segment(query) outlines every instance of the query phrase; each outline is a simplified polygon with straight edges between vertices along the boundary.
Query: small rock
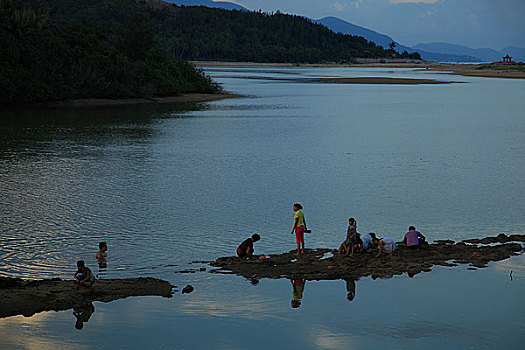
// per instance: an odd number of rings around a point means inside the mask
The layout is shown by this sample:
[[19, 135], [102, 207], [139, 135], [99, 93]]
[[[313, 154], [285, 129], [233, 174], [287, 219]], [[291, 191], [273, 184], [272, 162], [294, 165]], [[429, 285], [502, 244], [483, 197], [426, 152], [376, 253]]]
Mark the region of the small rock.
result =
[[193, 292], [194, 291], [194, 287], [190, 285], [188, 285], [182, 289], [182, 294], [188, 294]]
[[204, 267], [202, 267], [198, 270], [202, 271], [206, 271], [206, 268]]

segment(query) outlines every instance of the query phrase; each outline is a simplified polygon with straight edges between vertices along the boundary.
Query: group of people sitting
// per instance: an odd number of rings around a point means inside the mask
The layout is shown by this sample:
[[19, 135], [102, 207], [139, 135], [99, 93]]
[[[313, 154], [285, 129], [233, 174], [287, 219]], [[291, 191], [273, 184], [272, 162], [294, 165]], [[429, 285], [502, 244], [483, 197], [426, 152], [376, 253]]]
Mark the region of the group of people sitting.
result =
[[[381, 256], [382, 254], [391, 255], [397, 246], [395, 241], [390, 238], [378, 238], [375, 233], [370, 232], [362, 235], [357, 232], [357, 223], [354, 218], [350, 218], [345, 241], [341, 244], [338, 251], [340, 255], [343, 254], [352, 256], [356, 250], [370, 252], [374, 249], [378, 248], [379, 250], [376, 256], [377, 257]], [[423, 245], [427, 244], [426, 239], [420, 232], [416, 230], [415, 226], [410, 226], [408, 232], [404, 235], [403, 244], [405, 245], [410, 249], [416, 249]]]

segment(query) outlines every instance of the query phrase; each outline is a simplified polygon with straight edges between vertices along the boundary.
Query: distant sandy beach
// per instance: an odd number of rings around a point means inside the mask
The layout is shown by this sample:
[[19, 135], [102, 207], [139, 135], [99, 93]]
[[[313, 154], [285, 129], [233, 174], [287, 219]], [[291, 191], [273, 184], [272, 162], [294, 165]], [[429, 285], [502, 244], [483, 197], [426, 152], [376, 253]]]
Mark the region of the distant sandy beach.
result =
[[317, 80], [324, 82], [328, 82], [348, 84], [392, 84], [409, 85], [432, 84], [448, 84], [453, 83], [448, 81], [441, 81], [430, 79], [399, 78], [383, 77], [353, 77], [349, 78], [322, 78]]
[[198, 93], [189, 93], [176, 96], [157, 97], [147, 98], [117, 99], [79, 99], [60, 101], [56, 101], [42, 102], [43, 105], [55, 107], [78, 107], [101, 106], [111, 106], [156, 103], [184, 103], [213, 101], [230, 98], [237, 98], [242, 97], [242, 95], [226, 93], [212, 93], [208, 94]]
[[252, 67], [256, 66], [279, 67], [351, 67], [356, 68], [363, 67], [386, 68], [408, 68], [442, 72], [445, 74], [479, 77], [502, 78], [521, 79], [525, 79], [525, 65], [521, 64], [502, 64], [498, 63], [468, 64], [440, 63], [433, 62], [411, 63], [383, 63], [361, 64], [304, 64], [282, 63], [265, 63], [243, 62], [228, 62], [206, 61], [192, 61], [193, 64], [199, 66], [233, 66]]

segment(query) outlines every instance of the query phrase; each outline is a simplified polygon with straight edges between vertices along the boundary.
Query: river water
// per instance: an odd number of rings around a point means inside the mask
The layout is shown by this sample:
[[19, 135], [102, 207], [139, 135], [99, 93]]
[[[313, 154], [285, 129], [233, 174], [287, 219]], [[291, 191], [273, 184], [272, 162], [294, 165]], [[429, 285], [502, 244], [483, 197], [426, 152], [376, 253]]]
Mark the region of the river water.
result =
[[[184, 349], [305, 348], [309, 349], [442, 348], [521, 348], [521, 336], [525, 330], [525, 259], [521, 256], [490, 265], [486, 270], [466, 271], [466, 267], [435, 268], [433, 272], [382, 280], [363, 279], [356, 282], [356, 297], [348, 302], [345, 281], [305, 282], [301, 308], [291, 308], [292, 284], [287, 280], [263, 280], [254, 286], [245, 278], [204, 273], [182, 274], [174, 272], [207, 265], [194, 262], [233, 254], [238, 243], [256, 231], [263, 237], [256, 245], [256, 253], [274, 254], [293, 249], [291, 204], [301, 202], [312, 234], [306, 237], [306, 247], [336, 247], [345, 237], [347, 218], [356, 217], [359, 230], [399, 239], [411, 224], [430, 239], [463, 239], [504, 233], [525, 235], [525, 81], [519, 80], [464, 77], [404, 69], [330, 68], [206, 67], [206, 72], [242, 98], [194, 104], [75, 108], [20, 108], [1, 111], [0, 140], [0, 275], [31, 279], [57, 277], [72, 278], [76, 260], [83, 259], [100, 278], [147, 276], [164, 278], [181, 287], [190, 282], [196, 292], [167, 299], [149, 297], [94, 304], [95, 310], [80, 332], [71, 311], [41, 313], [29, 318], [18, 316], [0, 320], [0, 348], [121, 348]], [[317, 82], [318, 77], [378, 76], [435, 79], [455, 82], [442, 85], [352, 85]], [[107, 268], [98, 268], [95, 257], [99, 240], [109, 242]]]

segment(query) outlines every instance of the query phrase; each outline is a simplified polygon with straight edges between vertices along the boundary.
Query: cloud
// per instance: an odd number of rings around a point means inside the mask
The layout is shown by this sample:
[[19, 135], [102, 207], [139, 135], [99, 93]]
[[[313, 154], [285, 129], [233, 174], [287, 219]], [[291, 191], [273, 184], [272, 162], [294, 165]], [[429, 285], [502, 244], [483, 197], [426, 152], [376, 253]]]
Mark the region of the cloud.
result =
[[337, 11], [341, 12], [347, 4], [346, 2], [342, 3], [338, 2], [335, 2], [333, 5], [333, 6]]
[[435, 3], [440, 0], [389, 0], [389, 2], [394, 4], [407, 3], [423, 3], [428, 4]]

